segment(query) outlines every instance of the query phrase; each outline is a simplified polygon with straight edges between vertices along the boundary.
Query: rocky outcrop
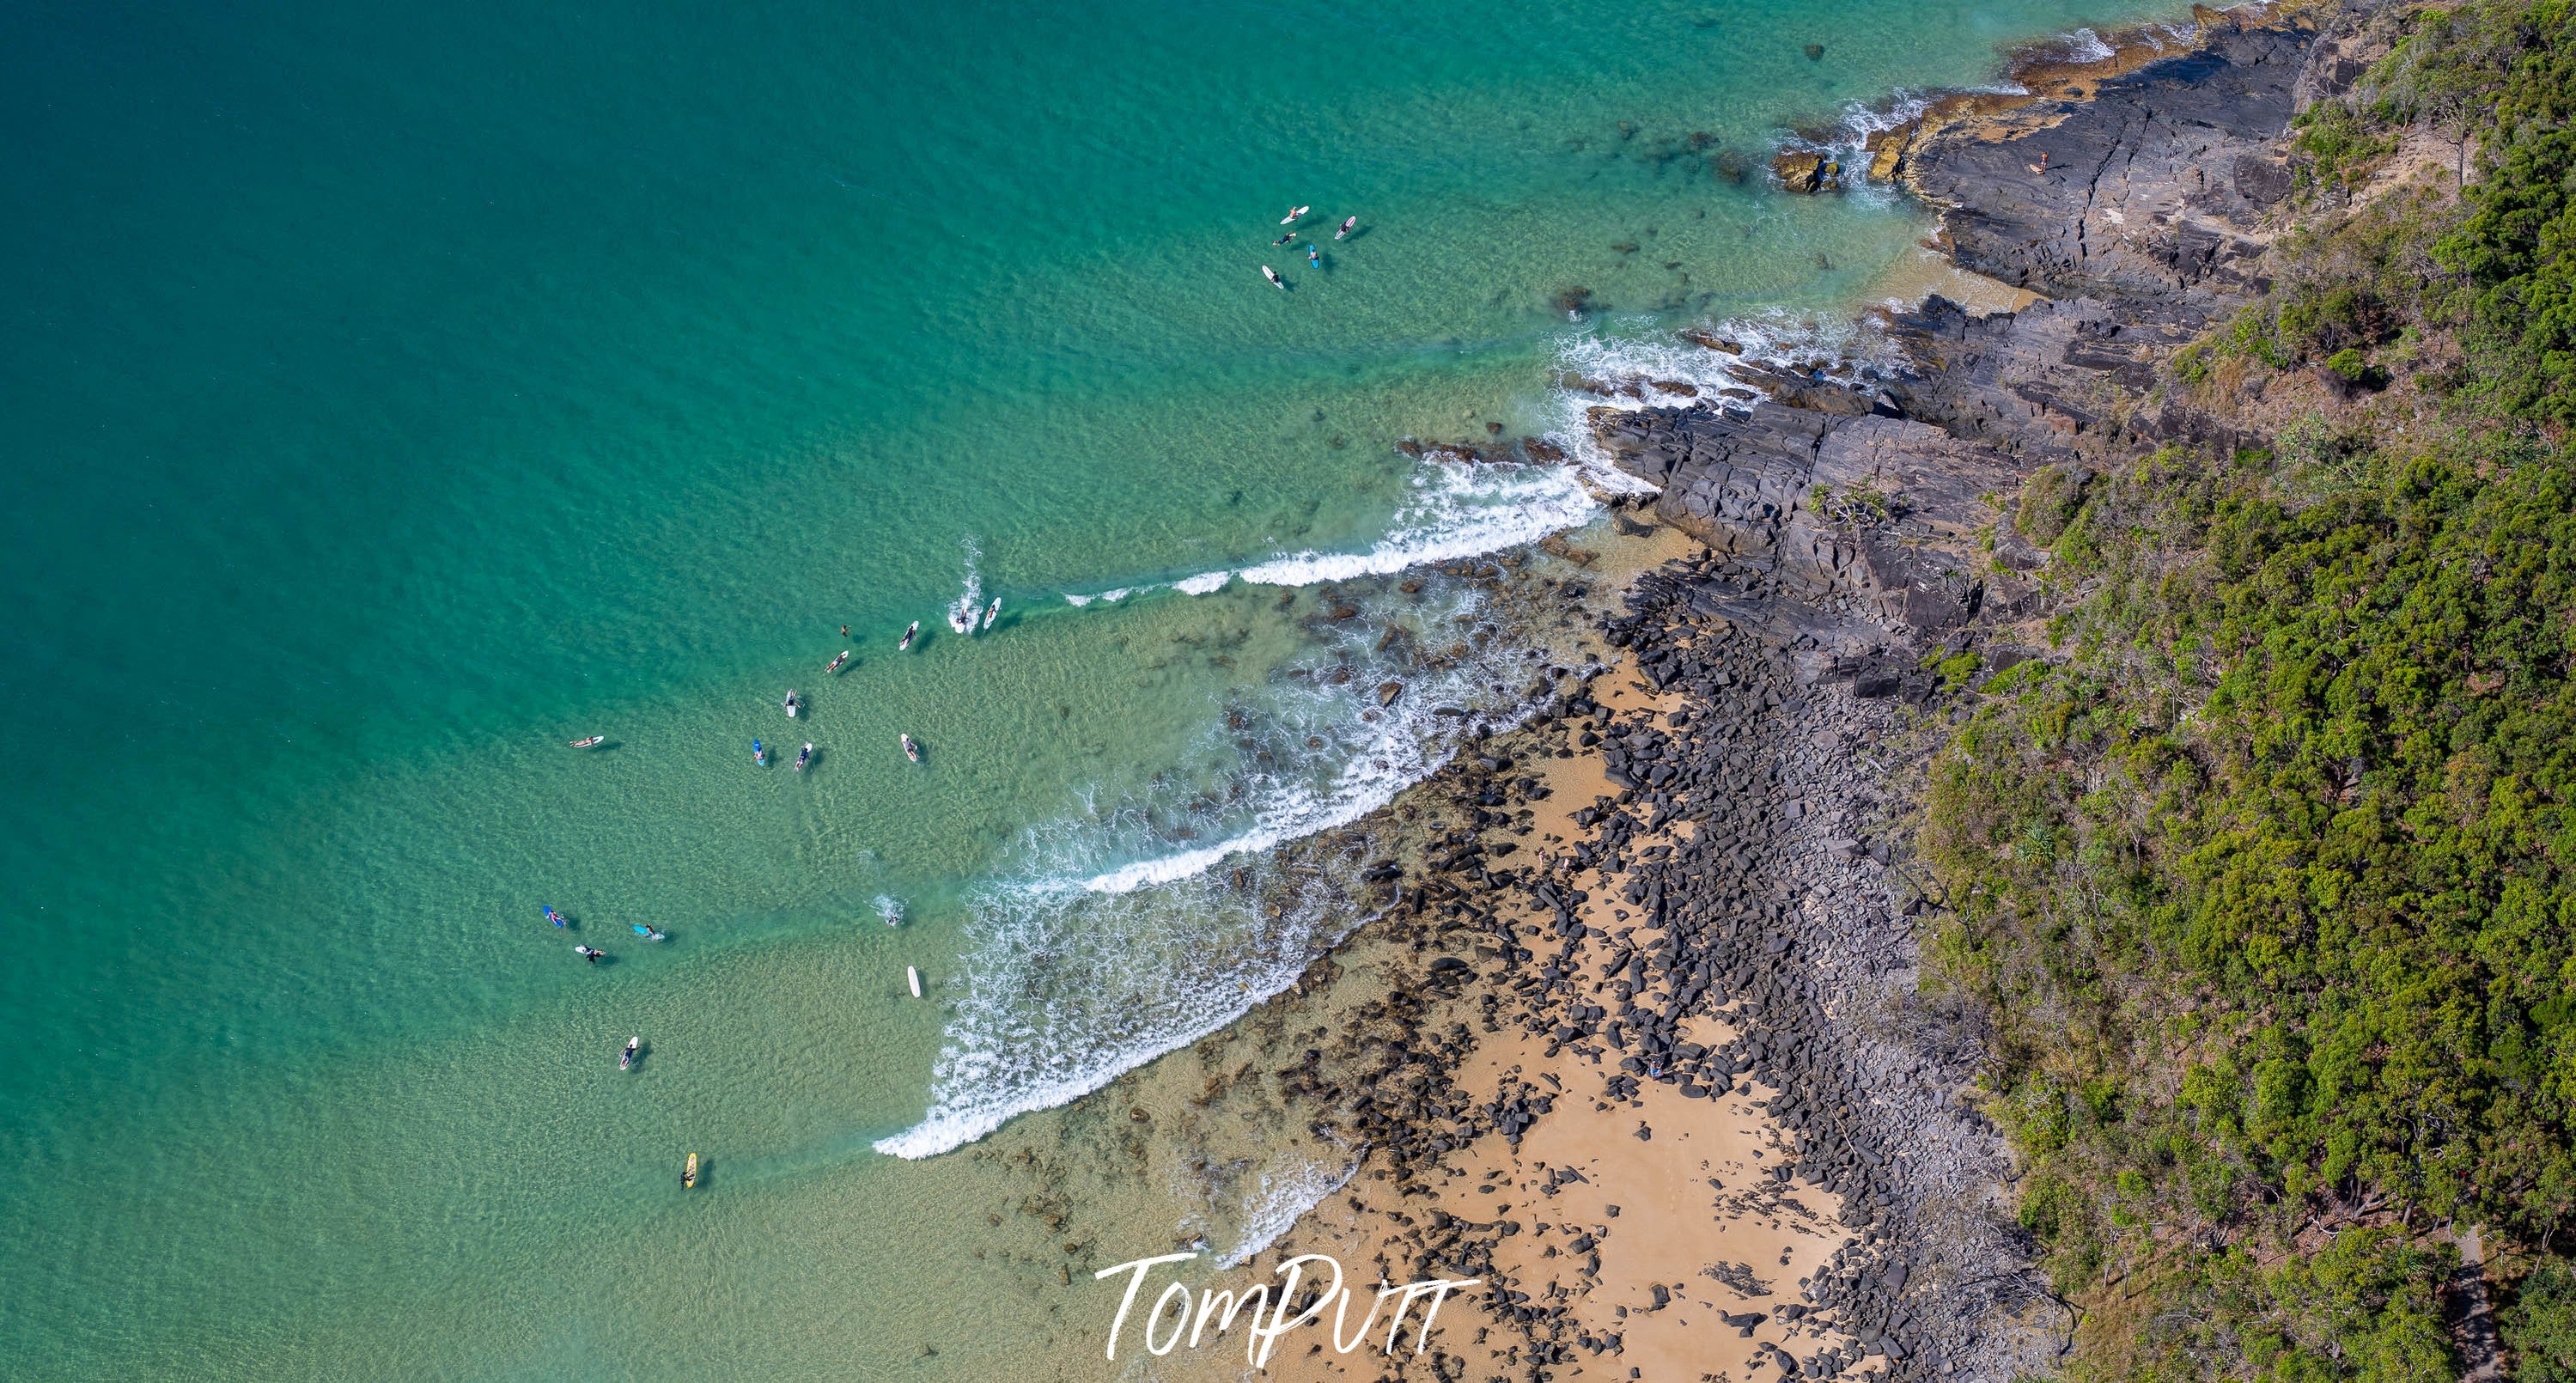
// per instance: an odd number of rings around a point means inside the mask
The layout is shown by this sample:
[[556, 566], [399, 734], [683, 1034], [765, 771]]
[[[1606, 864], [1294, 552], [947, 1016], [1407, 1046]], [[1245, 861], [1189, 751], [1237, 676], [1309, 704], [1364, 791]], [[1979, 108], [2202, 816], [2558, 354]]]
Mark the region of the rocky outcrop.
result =
[[2204, 11], [2197, 45], [2100, 84], [2089, 101], [2042, 101], [1928, 127], [1905, 157], [1905, 182], [1943, 211], [1942, 239], [1961, 267], [2055, 298], [2108, 297], [2160, 305], [2202, 320], [2245, 289], [2266, 241], [2260, 223], [2291, 186], [2280, 141], [2294, 112], [2294, 94], [2317, 36], [2314, 28], [2296, 17], [2267, 22]]
[[1803, 193], [1816, 193], [1838, 185], [1841, 167], [1825, 152], [1813, 150], [1786, 150], [1775, 156], [1772, 167], [1774, 177], [1785, 190]]
[[[2043, 554], [2016, 539], [1996, 504], [2032, 472], [2167, 436], [2198, 436], [2203, 421], [2165, 406], [2141, 415], [2160, 361], [2256, 289], [2265, 210], [2287, 190], [2281, 145], [2299, 95], [2347, 82], [2349, 63], [2302, 18], [2268, 20], [2204, 11], [2195, 45], [2160, 57], [2132, 43], [2089, 88], [2089, 100], [1969, 101], [1881, 141], [1915, 190], [1943, 205], [1943, 236], [1961, 267], [2048, 295], [2020, 312], [1977, 317], [1938, 297], [1878, 322], [1905, 362], [1889, 377], [1833, 379], [1746, 362], [1738, 373], [1770, 397], [1747, 406], [1596, 410], [1594, 432], [1619, 469], [1661, 488], [1654, 512], [1722, 553], [1772, 563], [1783, 582], [1919, 637], [2027, 612]], [[1784, 182], [1824, 171], [1784, 154]]]
[[2117, 436], [2117, 427], [2154, 380], [2155, 362], [2197, 333], [2195, 316], [2161, 303], [2087, 298], [2038, 302], [2019, 312], [1976, 318], [1936, 296], [1914, 312], [1888, 315], [1883, 324], [1908, 358], [1910, 369], [1884, 387], [1903, 415], [2026, 459], [2032, 468], [2059, 453], [2085, 450]]
[[1807, 489], [1818, 445], [1838, 418], [1765, 401], [1748, 410], [1655, 408], [1636, 411], [1604, 410], [1595, 416], [1596, 434], [1620, 470], [1663, 488], [1655, 512], [1720, 552], [1769, 552]]
[[1895, 128], [1872, 130], [1865, 137], [1864, 150], [1870, 157], [1867, 176], [1872, 182], [1892, 182], [1904, 171], [1906, 158], [1921, 130], [1920, 120], [1908, 122]]
[[1975, 575], [1978, 534], [1996, 519], [1987, 497], [2016, 485], [2023, 471], [2016, 459], [1915, 420], [1816, 412], [1765, 401], [1747, 410], [1693, 408], [1601, 413], [1596, 433], [1620, 470], [1663, 487], [1654, 512], [1718, 552], [1763, 562], [1794, 587], [1816, 597], [1850, 596], [1884, 622], [1922, 633], [1956, 628], [1978, 614], [1987, 581]]

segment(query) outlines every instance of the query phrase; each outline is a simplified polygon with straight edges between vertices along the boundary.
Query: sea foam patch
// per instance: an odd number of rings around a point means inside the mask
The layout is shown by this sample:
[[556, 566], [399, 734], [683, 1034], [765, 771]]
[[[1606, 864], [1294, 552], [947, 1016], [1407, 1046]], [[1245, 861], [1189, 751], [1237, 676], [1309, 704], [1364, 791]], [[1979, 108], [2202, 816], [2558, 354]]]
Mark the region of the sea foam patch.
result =
[[1387, 574], [1525, 545], [1589, 521], [1599, 510], [1576, 476], [1561, 466], [1431, 462], [1423, 465], [1413, 477], [1413, 493], [1383, 538], [1361, 553], [1301, 553], [1245, 568], [1237, 575], [1256, 584], [1298, 586]]
[[1063, 598], [1076, 608], [1116, 601], [1143, 591], [1169, 589], [1192, 596], [1212, 594], [1237, 580], [1263, 585], [1297, 587], [1386, 575], [1520, 547], [1590, 521], [1599, 509], [1578, 469], [1559, 466], [1425, 461], [1410, 479], [1411, 491], [1380, 539], [1358, 552], [1299, 552], [1246, 566], [1198, 573], [1167, 583], [1122, 587], [1094, 594], [1068, 594]]

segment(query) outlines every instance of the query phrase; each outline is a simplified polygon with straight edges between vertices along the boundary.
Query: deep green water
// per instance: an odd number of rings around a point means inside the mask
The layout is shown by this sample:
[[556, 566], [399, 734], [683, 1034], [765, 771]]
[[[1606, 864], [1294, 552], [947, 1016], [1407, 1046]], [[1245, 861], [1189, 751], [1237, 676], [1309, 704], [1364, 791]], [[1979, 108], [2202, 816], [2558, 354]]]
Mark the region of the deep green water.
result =
[[[0, 763], [0, 1007], [15, 1048], [0, 1070], [0, 1375], [34, 1378], [1090, 1377], [1030, 1290], [997, 1307], [955, 1293], [984, 1225], [964, 1159], [909, 1160], [1067, 1095], [1230, 1016], [1349, 919], [1321, 906], [1269, 915], [1201, 865], [1376, 802], [1444, 751], [1429, 705], [1497, 702], [1528, 678], [1509, 632], [1372, 723], [1361, 695], [1392, 665], [1365, 636], [1392, 621], [1435, 645], [1479, 609], [1466, 589], [1391, 590], [1408, 561], [1524, 541], [1591, 515], [1568, 471], [1445, 471], [1395, 454], [1396, 438], [1563, 432], [1581, 405], [1549, 387], [1558, 368], [1704, 368], [1657, 342], [1676, 320], [1846, 307], [1925, 227], [1888, 198], [1792, 199], [1718, 177], [1711, 156], [1896, 88], [1985, 79], [2001, 43], [2146, 12], [2136, 1], [1119, 4], [1037, 6], [19, 6], [0, 16]], [[1273, 224], [1295, 202], [1363, 225], [1312, 270]], [[970, 555], [1002, 619], [973, 640], [946, 630]], [[750, 738], [821, 747], [812, 773], [750, 764]], [[1354, 634], [1316, 622], [1324, 575], [1370, 612]], [[694, 1147], [722, 1171], [685, 1199], [675, 1169]], [[929, 1359], [919, 1341], [964, 1320], [981, 1327]], [[613, 1068], [629, 1032], [653, 1045], [642, 1072]], [[1578, 286], [1598, 310], [1577, 324], [1549, 301]]]

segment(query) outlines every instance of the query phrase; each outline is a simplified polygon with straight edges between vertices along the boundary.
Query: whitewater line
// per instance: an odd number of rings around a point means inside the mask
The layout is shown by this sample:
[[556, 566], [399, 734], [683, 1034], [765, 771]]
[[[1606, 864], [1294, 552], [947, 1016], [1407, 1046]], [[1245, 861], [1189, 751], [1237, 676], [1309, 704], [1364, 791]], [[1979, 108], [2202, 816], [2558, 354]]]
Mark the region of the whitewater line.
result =
[[1066, 594], [1063, 599], [1078, 608], [1152, 590], [1171, 589], [1190, 595], [1211, 594], [1238, 580], [1252, 584], [1295, 588], [1398, 573], [1418, 566], [1450, 562], [1524, 546], [1589, 522], [1599, 507], [1572, 466], [1483, 466], [1481, 475], [1466, 466], [1426, 463], [1415, 485], [1428, 491], [1396, 514], [1391, 530], [1362, 552], [1333, 553], [1310, 550], [1272, 557], [1246, 566], [1215, 569], [1164, 583], [1133, 585], [1089, 595]]

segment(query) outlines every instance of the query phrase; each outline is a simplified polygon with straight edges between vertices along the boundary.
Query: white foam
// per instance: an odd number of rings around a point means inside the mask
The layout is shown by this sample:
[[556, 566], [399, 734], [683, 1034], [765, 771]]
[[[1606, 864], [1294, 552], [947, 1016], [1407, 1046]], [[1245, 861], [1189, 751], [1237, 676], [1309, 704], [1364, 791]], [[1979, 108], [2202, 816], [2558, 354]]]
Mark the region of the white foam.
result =
[[1413, 479], [1415, 491], [1386, 535], [1364, 552], [1332, 554], [1309, 552], [1278, 558], [1241, 570], [1240, 577], [1251, 583], [1292, 587], [1397, 573], [1416, 566], [1443, 563], [1524, 545], [1589, 521], [1599, 508], [1573, 473], [1563, 466], [1426, 463]]
[[982, 967], [969, 960], [965, 993], [935, 1066], [932, 1106], [918, 1125], [873, 1144], [878, 1152], [910, 1159], [927, 1158], [982, 1138], [1016, 1116], [1076, 1100], [1137, 1066], [1222, 1028], [1295, 981], [1316, 948], [1333, 944], [1362, 917], [1333, 918], [1333, 910], [1311, 903], [1291, 908], [1274, 924], [1260, 917], [1249, 901], [1203, 886], [1179, 906], [1149, 906], [1150, 893], [1104, 899], [1082, 893], [985, 898], [978, 908], [975, 955], [996, 963]]
[[1276, 1176], [1264, 1171], [1259, 1188], [1247, 1206], [1241, 1236], [1236, 1247], [1225, 1254], [1218, 1265], [1227, 1269], [1240, 1267], [1270, 1247], [1306, 1213], [1350, 1182], [1360, 1165], [1355, 1158], [1336, 1172], [1325, 1166], [1311, 1164]]
[[1660, 321], [1636, 324], [1653, 334], [1632, 336], [1589, 333], [1570, 335], [1559, 345], [1558, 362], [1564, 374], [1612, 386], [1637, 386], [1637, 394], [1615, 393], [1606, 396], [1568, 386], [1557, 391], [1558, 419], [1547, 438], [1567, 454], [1583, 481], [1604, 492], [1632, 495], [1656, 493], [1658, 486], [1617, 469], [1596, 439], [1588, 415], [1593, 408], [1607, 407], [1626, 411], [1688, 403], [1692, 397], [1654, 390], [1651, 381], [1684, 382], [1698, 391], [1698, 400], [1709, 401], [1722, 389], [1741, 386], [1732, 368], [1735, 357], [1675, 338]]
[[2117, 51], [2089, 27], [2077, 29], [2065, 37], [2068, 47], [2067, 60], [2079, 63], [2097, 62], [2113, 57]]
[[1692, 397], [1661, 392], [1650, 387], [1654, 381], [1680, 382], [1692, 386], [1704, 402], [1724, 388], [1744, 387], [1736, 372], [1734, 356], [1679, 339], [1658, 321], [1635, 324], [1649, 334], [1633, 335], [1585, 334], [1570, 336], [1559, 346], [1558, 358], [1563, 374], [1615, 386], [1636, 386], [1638, 393], [1599, 394], [1567, 386], [1559, 397], [1573, 405], [1571, 412], [1578, 420], [1593, 407], [1608, 407], [1628, 411], [1690, 403]]
[[1351, 757], [1333, 791], [1320, 799], [1302, 791], [1290, 791], [1266, 806], [1259, 826], [1218, 844], [1134, 863], [1083, 880], [1082, 887], [1091, 893], [1118, 894], [1185, 879], [1203, 873], [1229, 857], [1266, 851], [1286, 842], [1353, 822], [1386, 804], [1414, 779], [1377, 767], [1384, 755], [1363, 752]]
[[1212, 594], [1238, 579], [1255, 584], [1297, 587], [1383, 575], [1513, 548], [1590, 521], [1598, 507], [1583, 487], [1578, 469], [1559, 466], [1434, 462], [1420, 464], [1411, 480], [1413, 492], [1390, 521], [1386, 534], [1364, 551], [1352, 553], [1301, 552], [1272, 558], [1243, 568], [1207, 571], [1162, 584], [1120, 588], [1096, 594], [1066, 594], [1065, 601], [1077, 607], [1113, 602], [1136, 592], [1169, 588], [1191, 596]]
[[950, 608], [952, 629], [960, 620], [967, 621], [967, 629], [972, 629], [974, 620], [980, 615], [983, 603], [979, 569], [981, 553], [976, 538], [970, 534], [963, 538], [965, 563], [961, 596]]
[[879, 894], [873, 901], [874, 909], [887, 926], [900, 926], [904, 916], [904, 907], [900, 900], [888, 894]]

